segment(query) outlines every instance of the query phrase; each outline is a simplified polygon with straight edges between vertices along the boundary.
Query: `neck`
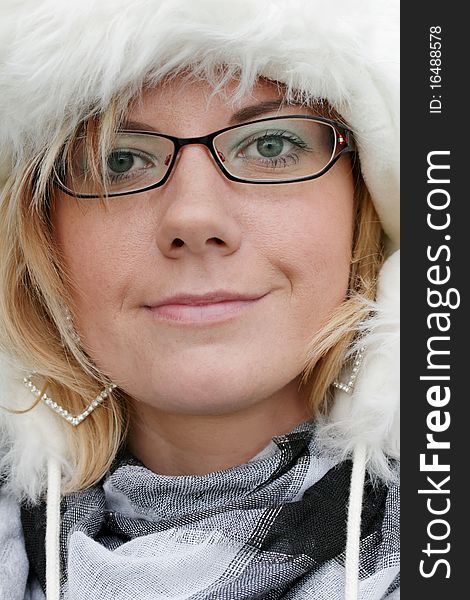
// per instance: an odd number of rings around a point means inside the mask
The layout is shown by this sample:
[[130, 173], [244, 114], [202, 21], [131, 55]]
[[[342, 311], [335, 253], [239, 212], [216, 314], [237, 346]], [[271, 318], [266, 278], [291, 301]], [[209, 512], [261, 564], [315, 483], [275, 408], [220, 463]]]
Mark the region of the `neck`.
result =
[[235, 413], [202, 415], [163, 412], [148, 404], [136, 403], [128, 437], [128, 448], [148, 469], [163, 475], [202, 475], [215, 471], [226, 469], [247, 462], [267, 446], [273, 436], [285, 434], [313, 415], [307, 407], [306, 396], [298, 390], [297, 380], [273, 396]]

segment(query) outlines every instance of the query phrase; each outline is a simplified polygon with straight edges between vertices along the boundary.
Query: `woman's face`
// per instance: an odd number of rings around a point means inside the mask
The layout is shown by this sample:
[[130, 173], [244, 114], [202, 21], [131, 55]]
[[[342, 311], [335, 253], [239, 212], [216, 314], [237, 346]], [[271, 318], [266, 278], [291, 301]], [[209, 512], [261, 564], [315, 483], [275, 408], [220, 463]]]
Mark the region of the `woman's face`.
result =
[[[167, 413], [220, 414], [241, 410], [265, 400], [295, 382], [303, 368], [308, 342], [344, 298], [347, 291], [353, 228], [353, 181], [348, 156], [341, 158], [323, 177], [307, 182], [279, 185], [249, 185], [226, 180], [203, 145], [184, 146], [171, 176], [163, 187], [132, 195], [111, 198], [107, 209], [97, 200], [58, 196], [53, 209], [53, 226], [65, 265], [74, 285], [74, 320], [84, 347], [100, 369], [132, 397]], [[218, 95], [210, 97], [211, 90], [205, 83], [183, 84], [176, 81], [145, 92], [129, 115], [129, 121], [145, 123], [160, 132], [180, 137], [200, 136], [228, 126], [234, 112], [267, 101], [281, 99], [276, 85], [263, 81], [235, 107]], [[307, 113], [307, 109], [289, 105], [256, 117]]]

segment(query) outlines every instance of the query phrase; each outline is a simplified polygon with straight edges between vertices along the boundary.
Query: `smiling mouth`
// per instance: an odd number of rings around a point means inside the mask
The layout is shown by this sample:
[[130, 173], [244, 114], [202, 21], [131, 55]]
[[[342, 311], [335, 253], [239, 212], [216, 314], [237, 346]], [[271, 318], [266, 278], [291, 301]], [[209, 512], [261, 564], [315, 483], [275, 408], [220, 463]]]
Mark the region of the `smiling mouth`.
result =
[[245, 296], [223, 292], [215, 292], [201, 295], [177, 295], [160, 302], [145, 307], [155, 318], [180, 324], [198, 324], [211, 323], [231, 319], [255, 304], [267, 294]]

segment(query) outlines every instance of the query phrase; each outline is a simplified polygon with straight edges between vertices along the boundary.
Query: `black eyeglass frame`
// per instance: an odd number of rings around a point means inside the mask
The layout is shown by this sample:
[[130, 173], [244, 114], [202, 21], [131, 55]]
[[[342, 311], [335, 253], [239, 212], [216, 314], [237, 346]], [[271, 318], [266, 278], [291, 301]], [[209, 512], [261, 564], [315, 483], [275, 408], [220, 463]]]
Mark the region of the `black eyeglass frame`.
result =
[[[174, 146], [174, 152], [165, 174], [160, 181], [140, 189], [130, 191], [105, 193], [104, 197], [113, 197], [129, 195], [143, 192], [163, 186], [169, 178], [173, 170], [179, 152], [184, 146], [196, 144], [205, 146], [223, 174], [227, 179], [240, 183], [259, 185], [274, 185], [296, 183], [315, 179], [320, 177], [330, 170], [340, 157], [347, 153], [356, 151], [352, 130], [335, 120], [322, 117], [314, 117], [310, 115], [282, 115], [242, 123], [224, 128], [203, 136], [187, 138], [181, 138], [152, 131], [136, 130], [119, 130], [118, 133], [126, 133], [134, 135], [143, 134], [163, 138], [172, 142]], [[279, 120], [283, 119], [305, 119], [326, 124], [332, 126], [335, 131], [335, 147], [330, 160], [320, 172], [311, 175], [286, 181], [280, 180], [249, 180], [237, 177], [230, 173], [224, 166], [213, 143], [214, 139], [221, 134], [248, 125]], [[85, 194], [75, 193], [64, 185], [60, 180], [56, 171], [54, 181], [56, 186], [68, 195], [78, 198], [101, 198], [103, 195], [97, 194]], [[344, 142], [339, 142], [338, 133], [342, 135]], [[337, 152], [339, 143], [341, 143], [341, 150]]]

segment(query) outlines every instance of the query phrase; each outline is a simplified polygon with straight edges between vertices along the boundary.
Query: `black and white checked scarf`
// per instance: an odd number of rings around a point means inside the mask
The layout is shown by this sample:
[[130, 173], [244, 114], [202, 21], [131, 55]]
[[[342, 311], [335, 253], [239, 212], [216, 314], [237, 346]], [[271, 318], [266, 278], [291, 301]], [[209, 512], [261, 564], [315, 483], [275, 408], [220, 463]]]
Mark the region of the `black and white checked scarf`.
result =
[[[215, 600], [292, 599], [339, 600], [344, 597], [344, 573], [347, 509], [351, 468], [349, 461], [337, 464], [320, 453], [315, 442], [315, 425], [307, 421], [286, 435], [275, 437], [268, 447], [248, 463], [202, 476], [164, 476], [153, 473], [128, 453], [122, 452], [101, 484], [65, 497], [61, 506], [61, 546], [62, 598], [69, 600]], [[359, 599], [368, 600], [397, 597], [398, 577], [398, 490], [396, 486], [374, 485], [366, 479], [362, 514]], [[45, 590], [45, 555], [43, 542], [45, 527], [45, 505], [22, 509], [22, 521], [31, 573]]]

